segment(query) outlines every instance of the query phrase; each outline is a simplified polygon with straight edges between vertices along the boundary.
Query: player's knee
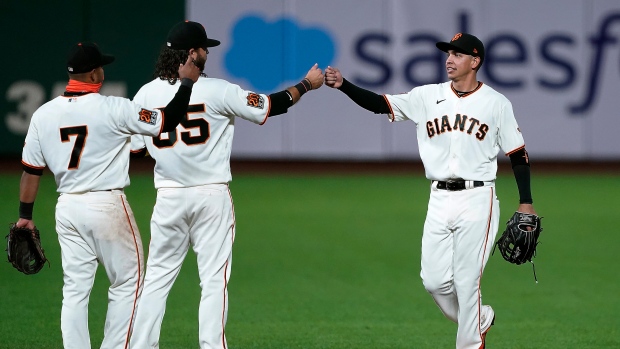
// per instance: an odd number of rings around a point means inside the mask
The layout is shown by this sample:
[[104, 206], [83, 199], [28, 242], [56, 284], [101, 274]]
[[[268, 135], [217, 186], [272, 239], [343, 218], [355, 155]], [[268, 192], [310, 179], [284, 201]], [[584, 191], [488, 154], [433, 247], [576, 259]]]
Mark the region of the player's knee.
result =
[[423, 284], [428, 293], [435, 294], [448, 294], [453, 292], [453, 284], [452, 280], [448, 280], [435, 277], [424, 277], [423, 280]]

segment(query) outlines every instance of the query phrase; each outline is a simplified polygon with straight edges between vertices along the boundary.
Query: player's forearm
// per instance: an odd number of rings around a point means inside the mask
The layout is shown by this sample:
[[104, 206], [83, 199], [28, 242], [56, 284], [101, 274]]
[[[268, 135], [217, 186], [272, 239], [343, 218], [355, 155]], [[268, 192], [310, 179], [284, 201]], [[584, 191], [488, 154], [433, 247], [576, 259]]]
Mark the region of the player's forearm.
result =
[[32, 220], [32, 215], [34, 203], [38, 191], [40, 180], [40, 176], [30, 174], [23, 172], [20, 182], [20, 200], [19, 217], [22, 218]]
[[177, 92], [174, 97], [163, 110], [164, 118], [163, 122], [162, 133], [175, 130], [177, 126], [182, 120], [185, 115], [186, 115], [191, 95], [192, 87], [194, 82], [189, 77], [181, 80], [182, 81]]
[[343, 83], [338, 89], [344, 93], [357, 104], [363, 108], [378, 114], [390, 114], [390, 109], [387, 102], [383, 96], [357, 86], [343, 78]]
[[306, 78], [296, 85], [288, 88], [282, 91], [275, 93], [269, 95], [271, 105], [269, 115], [269, 117], [286, 113], [290, 107], [299, 101], [302, 95], [309, 91], [313, 89], [310, 81]]
[[518, 165], [514, 167], [513, 166], [513, 170], [519, 193], [520, 201], [521, 204], [529, 204], [533, 203], [531, 192], [530, 179], [530, 167], [523, 165]]
[[532, 204], [533, 202], [531, 193], [530, 176], [530, 166], [529, 161], [526, 150], [524, 148], [514, 153], [510, 154], [511, 163], [518, 189], [520, 198], [520, 204]]

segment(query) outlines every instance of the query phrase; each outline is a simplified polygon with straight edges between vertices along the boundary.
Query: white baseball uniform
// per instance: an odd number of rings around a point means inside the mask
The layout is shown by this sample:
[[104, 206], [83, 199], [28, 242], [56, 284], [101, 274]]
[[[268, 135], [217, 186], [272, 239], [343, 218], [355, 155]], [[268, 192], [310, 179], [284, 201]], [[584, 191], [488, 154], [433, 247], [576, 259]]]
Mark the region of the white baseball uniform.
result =
[[59, 196], [56, 208], [56, 229], [61, 248], [64, 279], [61, 325], [64, 348], [91, 348], [88, 325], [88, 303], [97, 267], [100, 262], [105, 269], [111, 284], [108, 294], [108, 306], [102, 348], [127, 348], [134, 313], [142, 288], [141, 280], [143, 272], [143, 251], [141, 239], [134, 217], [123, 190], [129, 183], [128, 172], [131, 134], [158, 135], [162, 126], [162, 114], [158, 111], [147, 110], [124, 98], [103, 96], [97, 93], [89, 93], [84, 95], [60, 96], [43, 105], [33, 114], [23, 149], [22, 162], [25, 167], [40, 171], [47, 166], [54, 175]]
[[[453, 89], [450, 82], [416, 87], [407, 93], [398, 95], [384, 95], [391, 109], [390, 121], [413, 120], [416, 124], [419, 149], [427, 177], [432, 181], [430, 197], [422, 241], [421, 276], [425, 287], [447, 318], [458, 323], [456, 347], [460, 349], [480, 349], [483, 339], [483, 331], [488, 328], [492, 319], [488, 306], [483, 306], [481, 302], [480, 281], [497, 232], [500, 213], [494, 185], [497, 169], [497, 155], [500, 149], [508, 155], [524, 147], [524, 141], [517, 124], [509, 100], [489, 86], [480, 83], [476, 90], [461, 96]], [[464, 180], [466, 189], [454, 191], [444, 189], [437, 181], [449, 181]]]
[[[161, 325], [165, 311], [166, 300], [191, 243], [196, 255], [202, 289], [199, 312], [199, 348], [227, 348], [224, 328], [227, 317], [227, 285], [230, 277], [235, 225], [234, 207], [227, 183], [232, 179], [230, 169], [230, 157], [236, 116], [261, 125], [266, 121], [270, 106], [268, 96], [243, 90], [237, 85], [218, 79], [202, 77], [194, 85], [186, 118], [180, 124], [174, 133], [168, 133], [156, 138], [136, 136], [132, 137], [132, 151], [138, 151], [145, 148], [156, 161], [154, 172], [154, 182], [157, 189], [157, 198], [151, 221], [151, 238], [143, 293], [136, 317], [135, 328], [131, 342], [131, 348], [158, 348]], [[141, 88], [134, 98], [136, 102], [151, 108], [163, 107], [171, 100], [178, 87], [157, 78]]]

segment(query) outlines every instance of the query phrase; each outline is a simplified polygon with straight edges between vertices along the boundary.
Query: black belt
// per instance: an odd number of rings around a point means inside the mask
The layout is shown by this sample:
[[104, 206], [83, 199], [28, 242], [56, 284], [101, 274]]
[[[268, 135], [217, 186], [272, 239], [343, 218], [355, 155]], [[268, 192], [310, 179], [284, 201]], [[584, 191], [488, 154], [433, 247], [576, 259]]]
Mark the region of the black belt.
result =
[[[435, 181], [437, 184], [436, 188], [438, 189], [452, 191], [458, 191], [466, 189], [466, 181], [464, 180], [458, 180], [454, 181]], [[473, 181], [474, 188], [475, 187], [479, 187], [484, 186], [484, 182], [482, 181]]]

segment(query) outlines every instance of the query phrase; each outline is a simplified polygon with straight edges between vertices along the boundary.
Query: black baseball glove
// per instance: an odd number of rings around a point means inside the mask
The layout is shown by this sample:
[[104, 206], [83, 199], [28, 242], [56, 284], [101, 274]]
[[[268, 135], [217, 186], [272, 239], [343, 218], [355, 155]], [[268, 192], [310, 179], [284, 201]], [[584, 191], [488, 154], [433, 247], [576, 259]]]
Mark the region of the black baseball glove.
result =
[[45, 256], [44, 251], [41, 247], [39, 230], [35, 228], [32, 230], [25, 227], [16, 227], [15, 224], [11, 224], [9, 233], [6, 237], [7, 241], [7, 249], [8, 261], [19, 271], [27, 275], [38, 273], [42, 268], [47, 260]]
[[495, 245], [493, 251], [494, 253], [496, 246], [500, 250], [502, 257], [507, 261], [514, 264], [519, 265], [532, 260], [535, 255], [539, 236], [542, 231], [541, 222], [541, 217], [536, 215], [519, 212], [515, 212], [511, 218], [507, 223], [506, 229]]

